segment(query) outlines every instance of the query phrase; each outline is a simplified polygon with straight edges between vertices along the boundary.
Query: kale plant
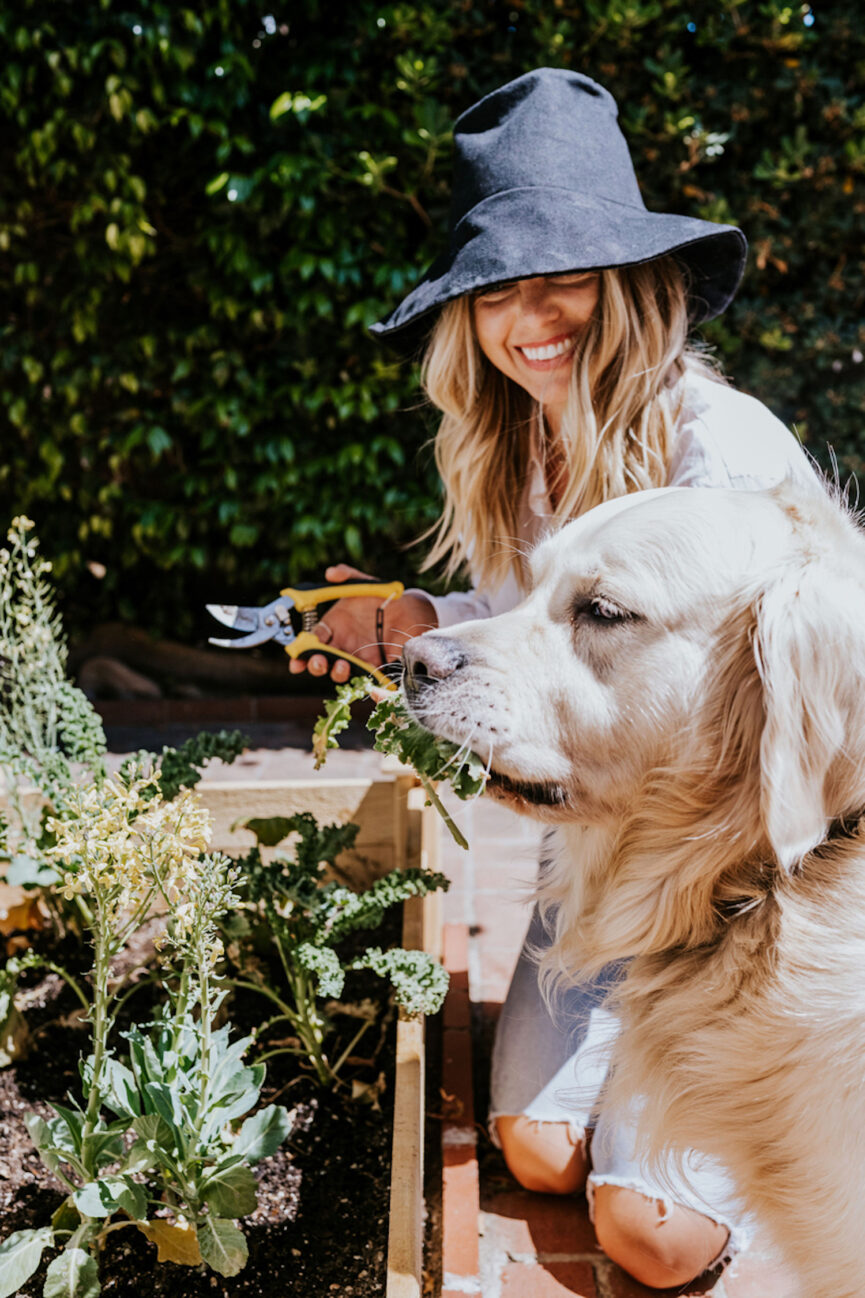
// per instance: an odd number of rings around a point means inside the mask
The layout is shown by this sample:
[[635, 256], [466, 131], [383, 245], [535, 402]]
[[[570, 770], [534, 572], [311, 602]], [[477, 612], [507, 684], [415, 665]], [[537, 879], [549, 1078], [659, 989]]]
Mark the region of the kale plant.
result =
[[[337, 949], [344, 938], [361, 930], [376, 930], [390, 906], [449, 885], [444, 875], [416, 868], [394, 870], [357, 893], [326, 876], [341, 852], [353, 845], [359, 828], [353, 824], [320, 826], [309, 812], [288, 817], [246, 823], [260, 841], [242, 862], [245, 885], [246, 914], [238, 917], [230, 932], [234, 939], [250, 936], [254, 919], [263, 920], [283, 973], [284, 987], [277, 990], [258, 970], [234, 982], [267, 998], [278, 1012], [260, 1029], [259, 1036], [280, 1022], [289, 1024], [297, 1043], [269, 1050], [262, 1058], [289, 1052], [307, 1058], [321, 1086], [338, 1085], [340, 1070], [371, 1020], [366, 1017], [351, 1041], [335, 1057], [327, 1046], [333, 1033], [333, 1021], [320, 999], [341, 997], [347, 970], [370, 969], [391, 981], [395, 1002], [410, 1014], [437, 1012], [447, 991], [447, 973], [427, 953], [371, 946], [358, 955], [345, 959]], [[262, 858], [260, 846], [275, 846], [291, 834], [297, 835], [293, 855], [278, 854], [269, 862]]]

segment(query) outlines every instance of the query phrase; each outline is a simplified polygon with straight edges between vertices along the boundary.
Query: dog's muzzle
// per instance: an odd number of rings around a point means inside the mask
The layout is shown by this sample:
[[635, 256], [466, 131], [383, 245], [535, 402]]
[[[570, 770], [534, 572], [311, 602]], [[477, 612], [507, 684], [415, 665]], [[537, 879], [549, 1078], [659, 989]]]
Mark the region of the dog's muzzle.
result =
[[440, 682], [452, 676], [466, 664], [467, 656], [464, 647], [456, 640], [437, 634], [426, 634], [414, 638], [406, 644], [403, 654], [403, 688], [409, 701], [417, 701], [419, 696]]

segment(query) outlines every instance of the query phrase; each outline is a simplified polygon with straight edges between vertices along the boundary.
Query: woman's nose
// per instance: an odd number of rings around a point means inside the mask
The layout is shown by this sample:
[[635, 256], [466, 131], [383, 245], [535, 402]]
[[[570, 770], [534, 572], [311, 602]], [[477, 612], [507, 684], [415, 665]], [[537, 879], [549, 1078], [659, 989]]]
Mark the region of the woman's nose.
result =
[[520, 284], [522, 309], [527, 314], [532, 314], [542, 317], [549, 317], [557, 314], [558, 306], [555, 295], [550, 291], [550, 287], [544, 278], [538, 277], [524, 280]]

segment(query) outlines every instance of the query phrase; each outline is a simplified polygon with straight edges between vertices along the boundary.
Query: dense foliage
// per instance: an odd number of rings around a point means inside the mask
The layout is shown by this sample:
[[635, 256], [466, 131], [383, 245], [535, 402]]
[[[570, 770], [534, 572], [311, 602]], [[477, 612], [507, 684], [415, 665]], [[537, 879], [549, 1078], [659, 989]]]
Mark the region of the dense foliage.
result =
[[831, 442], [844, 468], [861, 466], [865, 336], [862, 257], [865, 30], [850, 5], [779, 0], [428, 0], [424, 4], [363, 0], [335, 9], [319, 0], [260, 6], [249, 1], [96, 0], [8, 0], [0, 17], [0, 278], [4, 301], [0, 391], [9, 418], [0, 491], [7, 517], [24, 510], [36, 519], [77, 622], [115, 614], [190, 635], [189, 611], [204, 597], [269, 597], [278, 583], [314, 575], [329, 558], [347, 557], [392, 578], [413, 563], [394, 549], [435, 518], [436, 486], [428, 455], [418, 458], [432, 425], [416, 398], [415, 375], [367, 337], [366, 326], [391, 308], [439, 249], [447, 212], [451, 121], [482, 93], [537, 64], [568, 65], [594, 74], [616, 94], [649, 206], [741, 223], [752, 243], [746, 284], [728, 315], [704, 329], [737, 382], [794, 424], [824, 463]]

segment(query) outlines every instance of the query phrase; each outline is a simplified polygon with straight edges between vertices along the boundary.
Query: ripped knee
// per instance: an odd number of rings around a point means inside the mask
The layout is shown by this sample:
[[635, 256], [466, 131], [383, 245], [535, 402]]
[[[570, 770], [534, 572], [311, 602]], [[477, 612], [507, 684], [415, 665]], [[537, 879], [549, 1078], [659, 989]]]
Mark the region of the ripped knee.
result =
[[541, 1122], [522, 1115], [504, 1115], [496, 1118], [496, 1126], [504, 1158], [511, 1173], [523, 1187], [536, 1192], [558, 1194], [572, 1194], [584, 1188], [588, 1169], [583, 1133], [567, 1122]]
[[676, 1204], [668, 1212], [660, 1202], [629, 1188], [601, 1183], [593, 1188], [593, 1217], [598, 1243], [607, 1256], [640, 1282], [652, 1288], [667, 1288], [687, 1284], [705, 1271], [722, 1253], [729, 1236], [728, 1228], [695, 1210]]

